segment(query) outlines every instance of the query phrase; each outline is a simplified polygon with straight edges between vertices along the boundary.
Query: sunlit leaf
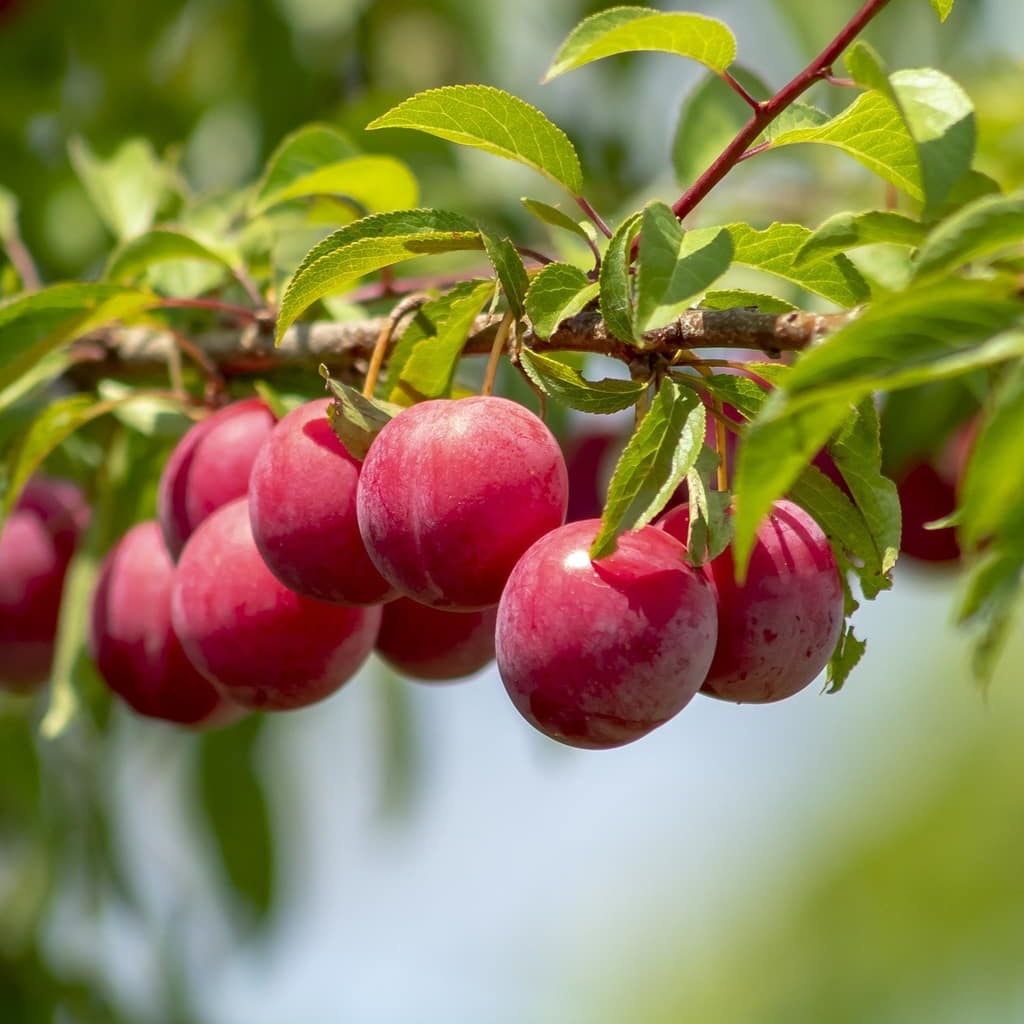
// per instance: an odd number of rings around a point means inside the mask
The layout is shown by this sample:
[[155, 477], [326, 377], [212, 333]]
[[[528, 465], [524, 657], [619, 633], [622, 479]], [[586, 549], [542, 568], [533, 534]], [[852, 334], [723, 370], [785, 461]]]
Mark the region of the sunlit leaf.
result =
[[531, 166], [575, 194], [582, 189], [582, 170], [575, 150], [565, 133], [538, 110], [516, 96], [491, 86], [475, 85], [452, 85], [417, 93], [366, 125], [368, 130], [399, 127], [413, 129]]
[[630, 257], [632, 243], [640, 229], [642, 213], [638, 212], [627, 218], [618, 226], [607, 246], [599, 273], [600, 295], [600, 308], [607, 330], [613, 336], [625, 342], [642, 343], [642, 337], [636, 327]]
[[525, 297], [531, 283], [521, 257], [510, 239], [495, 237], [486, 232], [482, 232], [485, 250], [498, 278], [510, 310], [516, 319], [521, 319], [525, 314]]
[[590, 240], [586, 230], [580, 222], [574, 219], [556, 206], [532, 198], [522, 197], [521, 201], [525, 208], [544, 223], [570, 231], [586, 241]]
[[169, 229], [152, 229], [130, 239], [117, 248], [108, 261], [104, 274], [105, 280], [121, 282], [130, 281], [143, 275], [151, 266], [168, 261], [193, 260], [214, 264], [230, 271], [231, 265], [227, 257], [198, 239], [180, 231]]
[[794, 304], [771, 294], [741, 289], [723, 289], [707, 291], [700, 304], [701, 308], [716, 310], [723, 310], [744, 307], [751, 308], [763, 313], [776, 314], [784, 314], [797, 308]]
[[732, 224], [728, 226], [734, 245], [733, 259], [735, 263], [746, 265], [789, 281], [844, 308], [852, 307], [866, 300], [869, 296], [867, 284], [849, 259], [842, 254], [798, 261], [797, 254], [813, 233], [810, 229], [798, 224], [776, 223], [762, 230], [757, 230], [746, 224]]
[[591, 558], [596, 559], [614, 551], [616, 539], [621, 533], [650, 523], [664, 508], [699, 456], [704, 442], [706, 417], [704, 406], [695, 392], [666, 376], [648, 410], [627, 444], [615, 468], [609, 486], [601, 527], [590, 549]]
[[645, 7], [624, 6], [611, 8], [586, 18], [576, 26], [562, 44], [545, 76], [545, 82], [572, 69], [602, 58], [635, 51], [657, 51], [670, 53], [696, 60], [715, 71], [722, 71], [732, 63], [736, 54], [736, 40], [728, 27], [719, 20], [695, 14], [673, 12], [661, 13]]
[[562, 404], [582, 412], [601, 414], [615, 413], [634, 406], [648, 386], [642, 381], [611, 378], [594, 381], [586, 380], [578, 370], [555, 358], [525, 349], [520, 354], [521, 364], [532, 380], [543, 392]]
[[834, 215], [822, 223], [806, 240], [796, 254], [797, 263], [813, 258], [838, 254], [859, 246], [878, 244], [894, 244], [912, 247], [920, 244], [926, 233], [926, 227], [918, 221], [892, 211], [869, 210], [861, 213], [843, 212]]
[[598, 294], [598, 282], [590, 280], [586, 273], [574, 265], [562, 263], [552, 263], [542, 268], [534, 277], [526, 294], [525, 305], [534, 333], [540, 338], [547, 339], [555, 332], [562, 321], [584, 309]]
[[288, 284], [280, 304], [275, 339], [278, 344], [288, 328], [313, 303], [328, 295], [343, 292], [368, 273], [423, 255], [483, 248], [482, 240], [474, 225], [462, 216], [444, 211], [421, 209], [378, 214], [363, 218], [333, 233], [310, 250]]
[[1013, 245], [1019, 252], [1024, 244], [1024, 192], [1006, 196], [987, 196], [970, 203], [938, 225], [922, 243], [915, 262], [915, 276], [919, 278], [946, 276], [949, 271], [980, 257], [991, 255]]
[[931, 5], [941, 21], [945, 21], [951, 12], [953, 8], [955, 0], [930, 0]]

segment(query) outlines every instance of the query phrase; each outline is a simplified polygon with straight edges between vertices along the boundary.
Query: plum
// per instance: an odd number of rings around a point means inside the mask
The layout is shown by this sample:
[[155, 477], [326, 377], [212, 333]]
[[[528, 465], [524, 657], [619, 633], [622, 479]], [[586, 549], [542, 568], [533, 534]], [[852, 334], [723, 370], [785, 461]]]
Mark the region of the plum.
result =
[[714, 590], [705, 576], [686, 562], [685, 546], [665, 532], [650, 526], [619, 536], [616, 551], [593, 562], [588, 551], [600, 527], [599, 520], [582, 520], [556, 529], [535, 542], [515, 566], [499, 603], [496, 631], [497, 665], [506, 689], [518, 711], [541, 732], [565, 744], [585, 748], [611, 748], [636, 740], [673, 717], [690, 701], [702, 684], [714, 655], [717, 620]]
[[220, 507], [202, 522], [186, 543], [176, 569], [171, 598], [172, 625], [192, 663], [227, 697], [243, 707], [264, 710], [284, 710], [308, 705], [329, 696], [351, 678], [372, 650], [380, 624], [380, 606], [360, 608], [329, 603], [300, 595], [284, 586], [268, 569], [252, 537], [247, 499], [238, 498]]

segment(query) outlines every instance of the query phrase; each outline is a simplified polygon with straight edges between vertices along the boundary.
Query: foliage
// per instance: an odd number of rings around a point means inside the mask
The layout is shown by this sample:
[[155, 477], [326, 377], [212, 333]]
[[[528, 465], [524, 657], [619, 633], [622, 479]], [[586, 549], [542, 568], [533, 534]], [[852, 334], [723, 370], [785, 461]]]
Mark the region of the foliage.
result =
[[[247, 180], [219, 192], [195, 192], [175, 158], [141, 137], [123, 139], [105, 156], [77, 137], [67, 156], [110, 250], [72, 279], [42, 283], [19, 230], [28, 204], [0, 191], [0, 478], [4, 513], [37, 468], [55, 467], [86, 483], [99, 515], [69, 577], [55, 676], [41, 731], [55, 746], [79, 735], [98, 743], [110, 710], [83, 652], [83, 604], [99, 555], [151, 498], [161, 457], [184, 421], [208, 404], [255, 390], [286, 403], [324, 391], [314, 359], [299, 374], [281, 358], [302, 329], [387, 315], [404, 295], [427, 293], [365, 395], [352, 387], [370, 352], [353, 344], [345, 367], [329, 379], [338, 436], [365, 438], [404, 403], [478, 388], [471, 352], [487, 351], [479, 317], [487, 315], [510, 382], [517, 372], [557, 418], [557, 406], [596, 415], [633, 410], [636, 426], [611, 478], [594, 558], [613, 549], [618, 534], [655, 519], [685, 480], [693, 500], [691, 556], [733, 544], [740, 573], [763, 514], [784, 494], [804, 505], [823, 526], [849, 581], [848, 613], [890, 586], [900, 544], [900, 509], [884, 438], [914, 430], [914, 394], [941, 386], [948, 426], [977, 414], [976, 440], [956, 516], [967, 581], [959, 619], [976, 630], [978, 675], [988, 678], [1011, 620], [1024, 568], [1024, 490], [1013, 441], [1022, 417], [1024, 194], [1019, 176], [999, 180], [980, 166], [978, 121], [970, 94], [942, 70], [889, 68], [871, 45], [857, 38], [884, 2], [839, 33], [847, 79], [828, 63], [814, 62], [774, 95], [737, 60], [737, 41], [724, 23], [694, 14], [615, 6], [581, 20], [552, 58], [547, 80], [607, 58], [654, 50], [697, 63], [702, 76], [679, 114], [673, 149], [683, 194], [601, 216], [582, 147], [535, 105], [495, 85], [431, 85], [362, 119], [372, 136], [330, 123], [275, 124], [284, 138]], [[259, 919], [273, 908], [274, 862], [264, 797], [252, 763], [258, 727], [248, 724], [196, 740], [197, 793], [242, 912]], [[793, 148], [811, 160], [826, 149], [878, 181], [879, 209], [832, 210], [815, 225], [787, 219], [766, 199], [751, 221], [722, 217], [703, 199], [725, 174]], [[477, 150], [536, 172], [546, 199], [493, 197], [515, 211], [493, 219], [419, 203], [434, 194], [416, 175], [416, 157], [369, 150], [399, 138], [398, 129]], [[770, 344], [750, 335], [682, 334], [683, 316], [752, 306], [781, 338], [787, 320], [802, 308], [828, 315], [830, 328]], [[4, 704], [0, 721], [48, 785], [56, 783], [27, 713]], [[236, 371], [224, 353], [202, 356], [209, 338], [225, 328], [262, 346], [259, 372]], [[828, 674], [833, 691], [845, 683], [865, 648], [849, 622]], [[162, 366], [131, 359], [123, 346], [136, 328], [172, 341]], [[51, 875], [61, 871], [59, 846], [43, 828], [30, 841]], [[101, 807], [84, 807], [94, 843], [109, 843]], [[44, 784], [2, 794], [39, 812]], [[812, 463], [825, 448], [841, 480], [831, 483]], [[729, 358], [729, 348], [762, 349], [765, 363]], [[740, 436], [735, 472], [728, 464], [725, 433]], [[931, 0], [938, 19], [950, 16], [952, 0]]]

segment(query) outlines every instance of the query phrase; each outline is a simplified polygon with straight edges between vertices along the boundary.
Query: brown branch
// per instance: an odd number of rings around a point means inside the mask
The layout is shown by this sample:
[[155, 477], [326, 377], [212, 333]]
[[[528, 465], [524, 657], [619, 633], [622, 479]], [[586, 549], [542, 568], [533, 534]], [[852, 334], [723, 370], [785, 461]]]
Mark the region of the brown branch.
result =
[[[274, 348], [272, 335], [255, 324], [239, 330], [217, 329], [198, 334], [191, 340], [225, 378], [268, 374], [287, 368], [314, 368], [322, 362], [341, 379], [361, 380], [386, 317], [355, 321], [298, 324], [287, 331], [279, 347]], [[689, 310], [666, 327], [646, 333], [643, 353], [663, 356], [670, 363], [683, 362], [682, 350], [713, 348], [759, 349], [770, 355], [800, 350], [852, 319], [854, 313], [822, 314], [798, 311], [775, 315], [748, 308], [721, 310]], [[169, 347], [177, 344], [172, 333], [150, 328], [129, 327], [105, 329], [78, 340], [74, 346], [75, 379], [84, 383], [102, 376], [124, 376], [164, 368]], [[547, 340], [537, 337], [528, 324], [521, 335], [522, 345], [538, 352], [575, 351], [606, 355], [630, 364], [636, 359], [639, 349], [610, 335], [598, 312], [585, 311], [565, 320]], [[478, 317], [465, 348], [466, 355], [485, 355], [490, 352], [502, 319], [499, 314]]]

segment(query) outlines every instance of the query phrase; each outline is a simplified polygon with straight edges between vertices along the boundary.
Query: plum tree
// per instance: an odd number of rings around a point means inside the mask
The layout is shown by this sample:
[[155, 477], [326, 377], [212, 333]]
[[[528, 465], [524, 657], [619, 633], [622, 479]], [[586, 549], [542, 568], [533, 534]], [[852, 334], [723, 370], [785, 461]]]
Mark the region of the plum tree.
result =
[[247, 398], [225, 406], [194, 425], [183, 435], [164, 467], [158, 488], [158, 518], [168, 550], [175, 559], [179, 556], [185, 542], [198, 525], [214, 510], [229, 501], [246, 494], [253, 461], [275, 422], [274, 414], [260, 398]]
[[392, 667], [405, 676], [423, 681], [442, 681], [459, 679], [477, 672], [494, 659], [497, 606], [477, 611], [456, 612], [435, 608], [407, 598], [400, 598], [384, 606], [380, 630], [376, 644], [376, 652]]
[[89, 516], [88, 504], [80, 488], [69, 481], [39, 474], [29, 480], [0, 532], [0, 686], [20, 691], [33, 689], [46, 681], [51, 669], [64, 582], [67, 568]]
[[241, 709], [226, 700], [189, 660], [171, 626], [170, 600], [175, 568], [156, 520], [145, 520], [132, 527], [107, 554], [100, 569], [92, 599], [88, 639], [89, 650], [99, 672], [111, 690], [141, 715], [194, 726], [222, 724], [239, 716]]
[[[713, 661], [701, 689], [704, 693], [735, 702], [765, 703], [789, 697], [809, 685], [825, 667], [841, 635], [844, 612], [843, 586], [835, 557], [826, 536], [812, 517], [793, 502], [781, 498], [759, 526], [743, 582], [737, 582], [731, 547], [703, 567], [714, 586], [718, 605], [718, 639]], [[685, 543], [688, 535], [690, 512], [686, 505], [671, 510], [657, 522], [660, 528]]]
[[594, 562], [588, 553], [601, 525], [597, 519], [569, 523], [537, 540], [516, 564], [499, 603], [496, 631], [497, 664], [505, 687], [518, 711], [541, 732], [568, 745], [586, 748], [612, 748], [640, 738], [678, 713], [701, 687], [714, 656], [717, 620], [714, 590], [705, 576], [687, 563], [684, 545], [668, 534], [651, 526], [621, 535], [615, 552]]
[[357, 492], [357, 519], [369, 555], [383, 575], [404, 595], [438, 607], [467, 610], [496, 605], [512, 567], [533, 541], [564, 522], [568, 493], [567, 467], [557, 441], [540, 419], [520, 404], [492, 395], [462, 399], [426, 401], [405, 409], [387, 423], [373, 441], [364, 462]]
[[249, 495], [251, 524], [255, 541], [268, 567], [289, 589], [323, 600], [360, 605], [380, 603], [398, 595], [389, 582], [383, 578], [367, 554], [356, 519], [356, 491], [360, 465], [333, 432], [326, 415], [330, 400], [325, 398], [305, 403], [284, 416], [270, 433], [253, 463]]
[[222, 506], [203, 521], [186, 543], [176, 569], [171, 598], [171, 623], [192, 663], [226, 696], [243, 707], [264, 710], [283, 710], [308, 705], [331, 694], [352, 677], [373, 648], [381, 617], [380, 607], [357, 608], [329, 603], [300, 595], [284, 586], [268, 569], [253, 540], [246, 498], [235, 499]]

